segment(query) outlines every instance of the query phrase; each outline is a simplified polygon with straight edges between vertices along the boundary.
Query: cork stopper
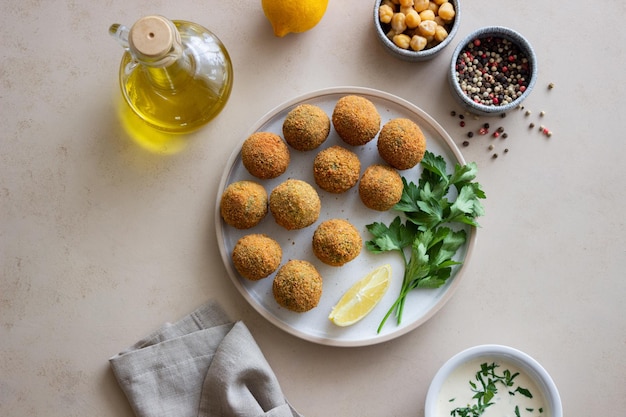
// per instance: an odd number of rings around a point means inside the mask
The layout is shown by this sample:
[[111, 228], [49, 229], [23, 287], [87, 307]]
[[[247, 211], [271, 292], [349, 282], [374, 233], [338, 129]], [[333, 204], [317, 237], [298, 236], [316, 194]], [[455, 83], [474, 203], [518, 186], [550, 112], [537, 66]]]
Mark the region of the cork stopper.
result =
[[177, 31], [174, 25], [167, 19], [161, 16], [152, 15], [144, 17], [140, 19], [131, 27], [129, 35], [129, 45], [131, 49], [138, 58], [153, 61], [161, 60], [164, 57], [171, 51], [176, 38]]

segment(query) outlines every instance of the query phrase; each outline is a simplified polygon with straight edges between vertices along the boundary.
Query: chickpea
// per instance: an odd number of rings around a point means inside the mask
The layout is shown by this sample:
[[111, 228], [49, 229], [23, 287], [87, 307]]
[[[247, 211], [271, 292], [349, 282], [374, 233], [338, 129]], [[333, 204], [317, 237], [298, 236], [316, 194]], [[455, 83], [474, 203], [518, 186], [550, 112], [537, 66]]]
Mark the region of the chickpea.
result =
[[433, 21], [435, 18], [435, 13], [430, 10], [427, 9], [419, 13], [419, 15], [422, 21], [428, 20]]
[[405, 31], [407, 27], [405, 21], [405, 15], [401, 13], [395, 13], [392, 18], [391, 21], [391, 26], [393, 30], [394, 31], [399, 34], [400, 34]]
[[411, 10], [407, 15], [406, 13], [405, 22], [408, 28], [413, 29], [417, 27], [421, 23], [421, 19], [418, 13], [415, 10]]
[[408, 49], [410, 44], [411, 38], [407, 35], [403, 34], [399, 34], [395, 36], [394, 35], [393, 40], [394, 44], [400, 48], [404, 49]]
[[455, 11], [454, 7], [451, 3], [447, 2], [447, 3], [442, 4], [439, 9], [439, 13], [438, 14], [444, 21], [449, 22], [453, 20], [455, 15]]
[[448, 33], [444, 26], [437, 25], [435, 31], [434, 35], [434, 39], [438, 42], [442, 42], [444, 40], [448, 37]]
[[426, 47], [427, 40], [423, 36], [415, 35], [411, 38], [411, 42], [409, 44], [412, 50], [416, 51], [420, 51]]
[[429, 0], [414, 0], [414, 8], [418, 13], [424, 10], [428, 9], [429, 4]]
[[415, 9], [411, 6], [406, 6], [408, 7], [402, 6], [400, 8], [400, 13], [404, 14], [405, 16], [413, 10]]
[[437, 24], [432, 20], [424, 20], [418, 25], [418, 30], [421, 36], [426, 37], [426, 38], [434, 36], [437, 26]]
[[451, 24], [455, 16], [454, 5], [447, 0], [382, 0], [379, 7], [379, 19], [381, 23], [390, 25], [390, 29], [386, 35], [397, 47], [404, 49], [411, 49], [415, 51], [420, 51], [435, 46], [445, 40], [449, 35], [446, 27]]
[[393, 10], [390, 6], [386, 5], [383, 5], [379, 7], [379, 18], [382, 23], [390, 23], [394, 14]]

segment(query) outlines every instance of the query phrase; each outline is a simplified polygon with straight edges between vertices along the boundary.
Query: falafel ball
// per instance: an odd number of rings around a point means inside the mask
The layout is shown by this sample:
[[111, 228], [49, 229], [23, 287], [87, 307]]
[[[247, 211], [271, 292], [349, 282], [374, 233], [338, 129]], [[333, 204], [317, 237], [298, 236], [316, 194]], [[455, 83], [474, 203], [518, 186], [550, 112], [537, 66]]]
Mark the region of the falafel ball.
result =
[[314, 179], [317, 185], [325, 191], [338, 194], [346, 191], [355, 185], [359, 180], [361, 165], [358, 156], [349, 150], [339, 146], [333, 146], [319, 152], [314, 159], [313, 167]]
[[392, 208], [401, 199], [403, 190], [403, 182], [401, 177], [397, 171], [393, 168], [388, 166], [375, 164], [368, 167], [365, 171], [359, 183], [359, 195], [364, 205], [371, 209], [379, 211], [386, 211]]
[[260, 184], [253, 181], [245, 180], [232, 183], [226, 187], [222, 195], [220, 203], [220, 214], [226, 223], [238, 229], [248, 229], [258, 224], [264, 218], [268, 211], [268, 197], [265, 188]]
[[295, 312], [305, 312], [310, 310], [317, 306], [321, 297], [322, 291], [322, 278], [318, 271], [311, 263], [301, 260], [290, 260], [278, 270], [273, 282], [273, 295], [278, 304], [285, 308]]
[[302, 229], [312, 224], [318, 219], [321, 208], [321, 202], [316, 190], [311, 185], [304, 181], [295, 179], [288, 179], [274, 188], [270, 194], [269, 201], [269, 208], [275, 219], [276, 223], [288, 230]]
[[232, 255], [232, 259], [235, 269], [245, 278], [255, 281], [265, 278], [274, 272], [280, 264], [282, 257], [282, 250], [278, 242], [264, 234], [250, 234], [240, 238], [237, 242], [233, 249]]
[[314, 253], [319, 260], [328, 265], [333, 266], [341, 266], [357, 257], [360, 253], [362, 246], [362, 239], [356, 227], [346, 220], [340, 219], [332, 219], [324, 221], [320, 224], [314, 233], [312, 243]]
[[327, 138], [330, 132], [330, 119], [326, 113], [319, 107], [311, 104], [301, 104], [289, 112], [284, 120], [282, 129], [284, 138], [288, 144], [298, 151], [307, 151], [312, 150], [320, 146]]
[[241, 159], [244, 166], [252, 176], [262, 179], [272, 179], [278, 177], [286, 171], [290, 161], [290, 157], [289, 150], [286, 143], [277, 134], [269, 132], [255, 132], [244, 141], [241, 151]]
[[410, 119], [402, 118], [397, 118], [389, 121], [382, 128], [379, 135], [377, 143], [378, 151], [383, 160], [396, 169], [401, 170], [412, 168], [418, 164], [422, 159], [426, 150], [426, 139], [423, 133], [417, 124]]
[[355, 146], [364, 145], [373, 139], [380, 129], [381, 117], [373, 103], [369, 100], [363, 97], [354, 95], [349, 95], [340, 98], [336, 104], [332, 116], [332, 122], [335, 129], [343, 141], [350, 145]]

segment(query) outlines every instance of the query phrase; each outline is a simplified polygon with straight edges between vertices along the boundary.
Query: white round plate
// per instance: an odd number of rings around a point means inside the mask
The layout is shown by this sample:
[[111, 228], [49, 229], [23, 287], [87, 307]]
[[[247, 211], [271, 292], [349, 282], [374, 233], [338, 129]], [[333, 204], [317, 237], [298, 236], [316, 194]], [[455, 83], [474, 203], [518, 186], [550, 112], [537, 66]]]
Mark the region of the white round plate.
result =
[[[311, 247], [312, 236], [319, 223], [330, 218], [343, 218], [355, 225], [360, 232], [364, 242], [372, 238], [365, 226], [374, 222], [390, 223], [399, 213], [394, 211], [378, 212], [364, 207], [358, 195], [358, 185], [343, 194], [327, 193], [316, 186], [313, 176], [312, 161], [319, 151], [330, 146], [339, 145], [350, 149], [360, 157], [361, 173], [372, 163], [384, 163], [377, 153], [376, 138], [364, 146], [352, 147], [342, 141], [332, 127], [328, 139], [317, 149], [306, 152], [297, 151], [290, 147], [291, 163], [286, 173], [273, 180], [259, 180], [248, 173], [241, 161], [240, 153], [241, 145], [248, 136], [257, 131], [273, 132], [282, 137], [282, 124], [287, 113], [298, 105], [305, 103], [317, 105], [331, 117], [336, 103], [342, 96], [353, 94], [362, 96], [373, 102], [381, 116], [381, 125], [394, 118], [409, 118], [418, 124], [427, 138], [427, 150], [446, 158], [450, 174], [456, 163], [465, 164], [463, 157], [451, 138], [438, 123], [422, 110], [409, 102], [385, 92], [359, 87], [336, 87], [305, 94], [276, 107], [259, 120], [241, 140], [228, 162], [219, 186], [215, 214], [217, 238], [222, 258], [231, 279], [246, 300], [264, 317], [283, 330], [305, 340], [326, 345], [339, 346], [361, 346], [375, 344], [398, 337], [416, 328], [433, 316], [451, 296], [460, 279], [460, 275], [470, 256], [476, 240], [476, 228], [468, 228], [468, 238], [465, 245], [459, 250], [455, 259], [464, 261], [464, 265], [456, 269], [446, 284], [440, 288], [413, 290], [407, 298], [401, 324], [397, 324], [395, 316], [391, 315], [381, 332], [377, 333], [379, 323], [398, 296], [404, 272], [401, 256], [397, 253], [372, 254], [364, 247], [357, 258], [341, 267], [327, 266], [316, 258]], [[226, 224], [221, 217], [219, 208], [222, 191], [231, 183], [241, 180], [253, 180], [263, 185], [269, 195], [274, 187], [289, 178], [303, 179], [316, 188], [323, 205], [318, 221], [305, 229], [288, 231], [276, 224], [270, 212], [255, 228], [239, 230]], [[295, 313], [279, 306], [273, 298], [272, 290], [273, 274], [264, 279], [254, 282], [241, 277], [234, 267], [231, 258], [232, 250], [238, 239], [249, 233], [264, 233], [278, 241], [283, 250], [282, 264], [291, 259], [306, 260], [315, 265], [323, 278], [323, 294], [317, 307], [305, 313]], [[392, 267], [392, 282], [383, 299], [368, 316], [350, 327], [337, 327], [328, 318], [330, 311], [347, 289], [374, 269], [388, 262]], [[422, 169], [418, 167], [400, 172], [407, 180], [417, 183]]]

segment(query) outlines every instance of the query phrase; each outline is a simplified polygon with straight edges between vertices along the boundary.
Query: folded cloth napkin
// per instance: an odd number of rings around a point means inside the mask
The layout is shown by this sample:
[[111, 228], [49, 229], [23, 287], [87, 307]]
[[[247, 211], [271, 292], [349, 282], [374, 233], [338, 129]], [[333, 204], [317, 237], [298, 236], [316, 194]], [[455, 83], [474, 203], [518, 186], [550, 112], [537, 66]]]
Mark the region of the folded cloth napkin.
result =
[[168, 324], [125, 351], [113, 356], [109, 361], [119, 385], [126, 395], [137, 417], [255, 417], [259, 416], [276, 417], [302, 417], [285, 399], [276, 377], [243, 321], [231, 322], [220, 306], [212, 300], [177, 322]]

